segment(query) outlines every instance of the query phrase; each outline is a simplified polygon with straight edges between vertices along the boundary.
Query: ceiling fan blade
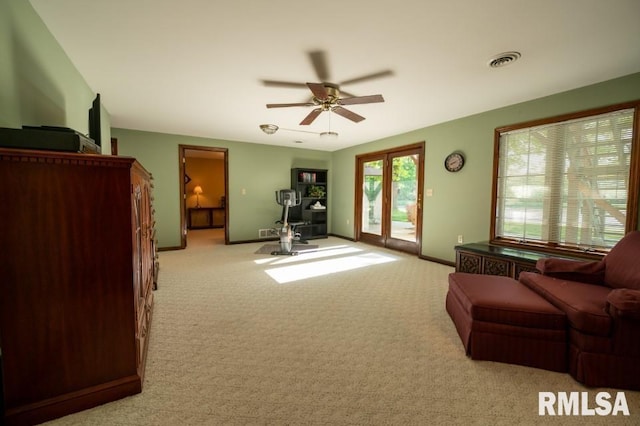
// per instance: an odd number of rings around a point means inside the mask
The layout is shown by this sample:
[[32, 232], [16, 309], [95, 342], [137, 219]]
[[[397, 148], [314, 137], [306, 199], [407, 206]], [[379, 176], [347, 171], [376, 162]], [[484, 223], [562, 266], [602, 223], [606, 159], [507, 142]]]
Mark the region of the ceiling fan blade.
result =
[[384, 98], [380, 95], [370, 95], [368, 96], [353, 97], [347, 98], [342, 98], [338, 100], [338, 104], [343, 105], [363, 104], [384, 102]]
[[339, 106], [334, 106], [331, 110], [337, 114], [357, 123], [365, 119], [365, 117], [363, 117], [347, 109], [343, 108]]
[[300, 125], [308, 125], [312, 123], [320, 114], [323, 110], [321, 108], [317, 108], [313, 110], [300, 122]]
[[316, 104], [312, 103], [283, 103], [281, 104], [267, 104], [266, 107], [269, 108], [273, 108], [292, 107], [313, 106]]
[[320, 100], [325, 100], [329, 97], [327, 91], [322, 83], [307, 83], [307, 85], [316, 98]]
[[326, 82], [330, 80], [327, 64], [326, 55], [325, 51], [317, 50], [308, 52], [310, 59], [316, 74], [318, 78], [321, 82]]
[[367, 81], [374, 79], [385, 77], [393, 75], [393, 71], [389, 70], [382, 71], [358, 77], [343, 81], [339, 83], [340, 85], [357, 83]]
[[276, 87], [299, 88], [305, 88], [308, 86], [304, 83], [294, 82], [283, 81], [269, 80], [261, 80], [261, 81], [264, 86], [271, 87]]

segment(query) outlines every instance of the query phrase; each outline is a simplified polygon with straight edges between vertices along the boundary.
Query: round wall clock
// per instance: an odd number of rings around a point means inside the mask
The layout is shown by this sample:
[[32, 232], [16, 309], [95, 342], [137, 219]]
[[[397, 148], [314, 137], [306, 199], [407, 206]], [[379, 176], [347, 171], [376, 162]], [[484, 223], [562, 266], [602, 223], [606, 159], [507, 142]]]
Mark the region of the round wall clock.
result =
[[463, 167], [465, 162], [465, 158], [461, 153], [457, 152], [453, 152], [447, 156], [444, 162], [445, 169], [450, 172], [456, 172], [460, 171]]

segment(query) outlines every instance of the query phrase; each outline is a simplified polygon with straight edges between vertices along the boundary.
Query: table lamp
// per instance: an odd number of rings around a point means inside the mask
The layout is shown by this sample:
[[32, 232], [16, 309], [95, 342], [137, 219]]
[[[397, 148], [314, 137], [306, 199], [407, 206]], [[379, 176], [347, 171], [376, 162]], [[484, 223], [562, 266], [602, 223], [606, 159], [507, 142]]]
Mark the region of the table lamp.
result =
[[199, 201], [199, 195], [203, 193], [203, 191], [200, 185], [196, 185], [193, 191], [196, 195], [196, 208], [200, 208]]

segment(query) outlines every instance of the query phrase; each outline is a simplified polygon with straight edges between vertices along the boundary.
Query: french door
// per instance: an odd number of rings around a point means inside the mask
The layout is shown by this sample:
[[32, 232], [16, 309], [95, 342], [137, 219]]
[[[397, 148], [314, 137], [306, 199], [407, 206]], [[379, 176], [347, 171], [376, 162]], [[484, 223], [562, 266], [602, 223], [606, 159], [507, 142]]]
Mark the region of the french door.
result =
[[424, 143], [402, 147], [390, 150], [356, 156], [356, 240], [416, 254], [420, 253], [422, 214], [423, 169]]

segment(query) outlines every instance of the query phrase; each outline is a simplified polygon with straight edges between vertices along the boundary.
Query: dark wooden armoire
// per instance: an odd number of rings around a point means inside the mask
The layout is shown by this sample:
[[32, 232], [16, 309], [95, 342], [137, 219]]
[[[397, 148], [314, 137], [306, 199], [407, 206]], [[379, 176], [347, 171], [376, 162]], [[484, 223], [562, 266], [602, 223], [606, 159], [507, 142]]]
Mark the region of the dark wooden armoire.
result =
[[33, 424], [141, 392], [152, 311], [155, 258], [154, 232], [150, 175], [134, 158], [0, 148], [0, 332], [3, 390], [3, 421], [8, 424]]

